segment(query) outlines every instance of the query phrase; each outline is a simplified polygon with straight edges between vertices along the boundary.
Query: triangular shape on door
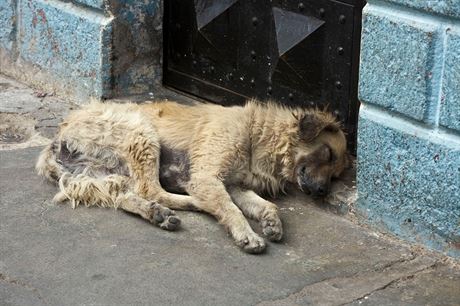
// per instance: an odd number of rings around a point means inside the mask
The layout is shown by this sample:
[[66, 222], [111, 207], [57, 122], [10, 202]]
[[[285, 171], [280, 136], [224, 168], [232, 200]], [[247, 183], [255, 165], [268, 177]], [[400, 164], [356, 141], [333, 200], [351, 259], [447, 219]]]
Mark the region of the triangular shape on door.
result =
[[281, 56], [291, 49], [323, 25], [326, 22], [311, 16], [306, 16], [274, 7], [273, 10], [273, 14], [275, 25], [276, 37], [279, 56]]
[[195, 7], [196, 19], [198, 30], [200, 30], [214, 19], [221, 14], [238, 1], [239, 0], [221, 0], [217, 1], [211, 0], [194, 0]]

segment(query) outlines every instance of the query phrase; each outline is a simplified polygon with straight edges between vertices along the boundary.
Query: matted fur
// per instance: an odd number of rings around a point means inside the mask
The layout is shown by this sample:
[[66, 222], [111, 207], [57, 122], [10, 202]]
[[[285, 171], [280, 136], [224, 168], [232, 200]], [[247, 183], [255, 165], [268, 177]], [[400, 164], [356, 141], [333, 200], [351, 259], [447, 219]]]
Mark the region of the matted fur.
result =
[[[253, 231], [245, 217], [252, 218], [260, 222], [264, 236], [273, 241], [279, 241], [282, 237], [282, 226], [275, 205], [257, 195], [265, 193], [275, 196], [282, 192], [288, 183], [296, 184], [303, 191], [324, 194], [327, 190], [331, 177], [340, 175], [347, 163], [345, 137], [334, 117], [329, 113], [316, 110], [291, 109], [271, 102], [263, 103], [251, 100], [244, 106], [225, 107], [217, 105], [203, 104], [188, 106], [166, 101], [142, 104], [118, 104], [93, 102], [71, 113], [60, 126], [59, 131], [52, 143], [43, 150], [36, 165], [38, 173], [53, 181], [58, 182], [59, 191], [55, 198], [58, 203], [69, 199], [74, 208], [80, 204], [119, 208], [138, 214], [165, 229], [174, 230], [180, 222], [171, 209], [204, 211], [213, 215], [227, 228], [238, 246], [248, 252], [257, 253], [265, 249], [265, 240]], [[169, 187], [160, 185], [160, 179], [173, 185]], [[179, 194], [167, 192], [165, 188], [185, 193]]]

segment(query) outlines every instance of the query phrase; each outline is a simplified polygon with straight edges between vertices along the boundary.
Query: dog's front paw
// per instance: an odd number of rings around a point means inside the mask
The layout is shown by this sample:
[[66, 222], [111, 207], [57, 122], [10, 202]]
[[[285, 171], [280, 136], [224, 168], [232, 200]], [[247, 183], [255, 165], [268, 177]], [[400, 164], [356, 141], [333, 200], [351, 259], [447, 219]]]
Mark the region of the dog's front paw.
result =
[[249, 233], [240, 238], [236, 240], [235, 241], [238, 246], [244, 251], [248, 253], [255, 254], [256, 254], [260, 253], [264, 251], [266, 247], [266, 244], [263, 238], [254, 233]]
[[174, 211], [161, 205], [156, 203], [152, 203], [151, 206], [152, 211], [152, 215], [151, 222], [157, 225], [161, 228], [167, 230], [173, 231], [177, 229], [180, 225], [181, 221], [176, 215]]
[[283, 236], [283, 230], [281, 221], [278, 216], [279, 215], [274, 214], [273, 216], [266, 218], [261, 221], [262, 231], [265, 236], [271, 241], [277, 242], [281, 240]]

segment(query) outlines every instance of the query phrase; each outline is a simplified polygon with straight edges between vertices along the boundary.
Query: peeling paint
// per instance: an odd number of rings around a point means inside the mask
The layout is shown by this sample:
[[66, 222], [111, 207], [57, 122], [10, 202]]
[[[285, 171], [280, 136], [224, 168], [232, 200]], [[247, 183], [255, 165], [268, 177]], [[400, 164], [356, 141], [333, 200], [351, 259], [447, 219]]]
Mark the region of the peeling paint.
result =
[[[0, 54], [4, 63], [1, 70], [25, 81], [42, 84], [48, 82], [47, 86], [68, 94], [76, 95], [78, 100], [84, 100], [89, 96], [105, 98], [152, 91], [158, 84], [161, 76], [162, 22], [162, 1], [74, 0], [67, 1], [51, 0], [24, 1], [8, 0], [0, 4]], [[39, 75], [48, 75], [48, 79], [37, 79]], [[16, 19], [16, 5], [21, 17]], [[17, 65], [16, 54], [22, 65]]]

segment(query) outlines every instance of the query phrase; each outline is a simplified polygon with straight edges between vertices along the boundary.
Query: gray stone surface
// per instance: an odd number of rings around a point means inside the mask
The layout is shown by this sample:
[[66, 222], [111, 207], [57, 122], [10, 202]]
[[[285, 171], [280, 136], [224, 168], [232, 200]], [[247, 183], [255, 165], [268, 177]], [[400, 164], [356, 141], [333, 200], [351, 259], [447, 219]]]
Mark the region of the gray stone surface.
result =
[[[4, 149], [8, 147], [12, 148], [25, 147], [35, 145], [42, 145], [46, 143], [46, 138], [51, 139], [56, 132], [58, 125], [66, 114], [72, 109], [77, 108], [76, 104], [58, 97], [52, 92], [48, 92], [40, 90], [35, 90], [4, 76], [0, 75], [0, 117], [4, 122], [0, 122], [0, 148]], [[25, 120], [16, 120], [18, 134], [21, 134], [20, 127], [23, 121], [28, 125], [30, 124], [37, 134], [31, 139], [24, 137], [28, 143], [12, 144], [3, 145], [1, 140], [5, 135], [5, 129], [3, 125], [8, 117], [21, 116]], [[28, 136], [34, 136], [32, 132]]]
[[[323, 302], [333, 305], [348, 303], [396, 280], [430, 268], [439, 260], [436, 256], [419, 255], [406, 246], [386, 240], [378, 233], [364, 229], [343, 218], [326, 212], [313, 204], [309, 198], [298, 193], [277, 201], [281, 208], [281, 217], [284, 222], [286, 237], [282, 243], [270, 244], [266, 254], [258, 256], [245, 254], [234, 246], [222, 227], [206, 215], [188, 212], [178, 212], [183, 221], [183, 228], [178, 232], [163, 231], [136, 217], [120, 211], [94, 208], [71, 209], [69, 205], [57, 206], [49, 202], [57, 188], [45, 182], [34, 174], [33, 165], [40, 148], [31, 148], [26, 150], [0, 152], [1, 166], [0, 173], [0, 275], [0, 301], [12, 305], [161, 305], [178, 304], [201, 305], [251, 305], [262, 302], [278, 306], [277, 300], [297, 301], [301, 304], [318, 304]], [[451, 284], [460, 285], [459, 276], [446, 271], [423, 285], [432, 287], [436, 278], [454, 277]], [[451, 291], [446, 298], [453, 300], [460, 298], [460, 292]], [[337, 292], [346, 294], [331, 295], [329, 288], [336, 288]]]
[[436, 265], [415, 273], [410, 277], [404, 277], [390, 284], [383, 290], [379, 290], [370, 295], [365, 296], [352, 303], [351, 305], [435, 305], [458, 305], [460, 301], [458, 295], [454, 292], [458, 292], [460, 287], [460, 277], [459, 270], [444, 266], [440, 267]]
[[[213, 218], [203, 214], [188, 212], [178, 212], [183, 222], [182, 230], [175, 232], [163, 231], [133, 215], [110, 209], [80, 207], [74, 210], [68, 205], [55, 205], [50, 202], [58, 187], [42, 180], [34, 173], [34, 164], [41, 147], [0, 150], [0, 305], [272, 305], [338, 305], [352, 303], [364, 303], [404, 305], [409, 301], [413, 304], [456, 305], [460, 298], [460, 280], [458, 262], [390, 238], [385, 235], [357, 224], [352, 214], [346, 214], [353, 200], [346, 191], [354, 187], [352, 174], [347, 172], [346, 181], [338, 182], [333, 189], [341, 205], [335, 208], [314, 201], [297, 191], [275, 201], [280, 207], [280, 214], [285, 228], [285, 239], [280, 243], [270, 243], [266, 253], [261, 255], [249, 255], [240, 251]], [[41, 98], [42, 107], [37, 107], [36, 95], [43, 96], [31, 90], [27, 113], [13, 110], [13, 114], [35, 118], [46, 118], [46, 112], [55, 113], [57, 122], [74, 105], [55, 96]], [[0, 101], [1, 110], [15, 98], [15, 90], [8, 86], [9, 94]], [[165, 90], [157, 97], [178, 99], [190, 103], [194, 102]], [[3, 77], [0, 83], [7, 81], [17, 87], [17, 94], [22, 96], [27, 88]], [[340, 217], [331, 210], [346, 215]]]

